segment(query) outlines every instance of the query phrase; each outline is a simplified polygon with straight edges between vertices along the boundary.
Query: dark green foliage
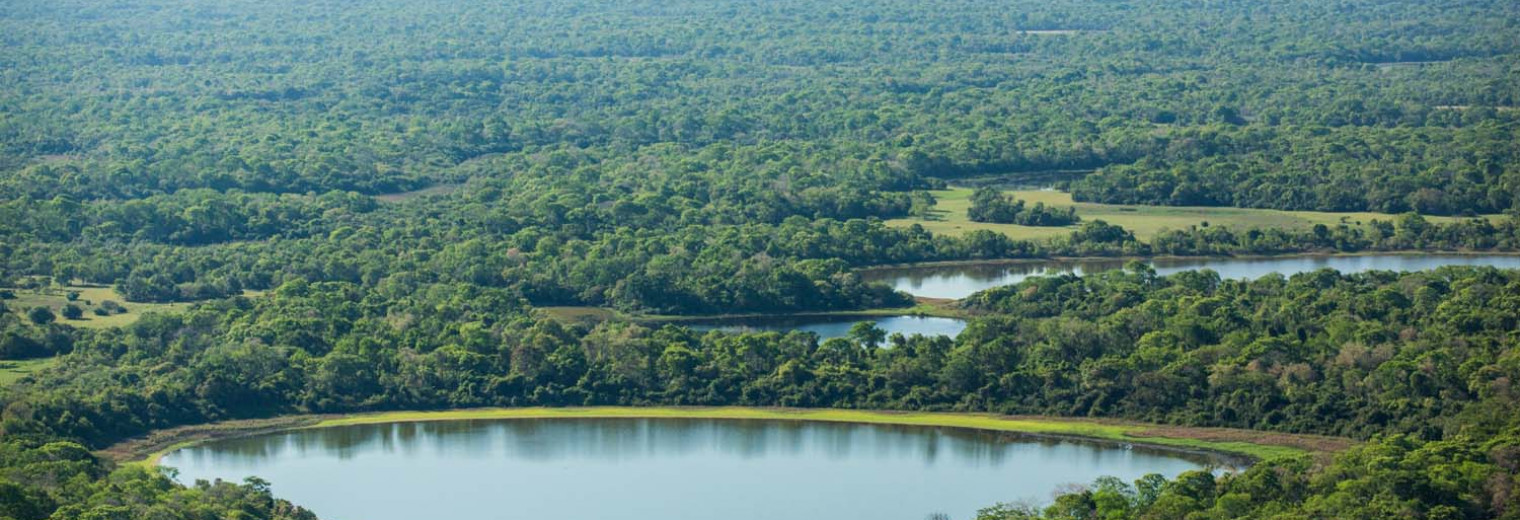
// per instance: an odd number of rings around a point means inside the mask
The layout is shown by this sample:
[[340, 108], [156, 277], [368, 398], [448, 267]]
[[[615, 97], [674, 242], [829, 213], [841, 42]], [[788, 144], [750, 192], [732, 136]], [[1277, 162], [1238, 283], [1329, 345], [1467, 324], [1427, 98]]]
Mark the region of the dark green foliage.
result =
[[1075, 211], [1075, 207], [1069, 207], [1064, 211], [1045, 207], [1041, 201], [1032, 207], [1026, 207], [1025, 202], [1003, 194], [995, 188], [984, 187], [976, 189], [969, 199], [971, 204], [968, 210], [968, 218], [975, 222], [987, 222], [1024, 225], [1029, 226], [1064, 226], [1073, 224], [1080, 220]]
[[1110, 203], [1194, 206], [1231, 206], [1296, 210], [1406, 212], [1439, 215], [1497, 214], [1520, 205], [1520, 164], [1514, 125], [1488, 123], [1462, 128], [1319, 127], [1254, 129], [1208, 129], [1178, 137], [1194, 140], [1191, 145], [1214, 152], [1160, 155], [1133, 164], [1107, 167], [1071, 184], [1074, 200]]
[[28, 319], [33, 323], [39, 325], [45, 325], [51, 323], [56, 320], [56, 316], [48, 307], [34, 307], [27, 312]]
[[[586, 329], [530, 317], [514, 295], [460, 284], [411, 284], [394, 277], [371, 290], [345, 283], [288, 283], [259, 300], [237, 298], [199, 307], [186, 315], [149, 316], [122, 330], [80, 331], [70, 338], [71, 361], [0, 394], [8, 413], [0, 428], [16, 438], [67, 438], [98, 445], [160, 427], [274, 414], [474, 406], [567, 406], [571, 404], [667, 404], [858, 407], [1119, 417], [1168, 423], [1367, 436], [1403, 431], [1405, 439], [1388, 445], [1416, 471], [1449, 442], [1492, 437], [1520, 426], [1511, 387], [1520, 376], [1512, 333], [1520, 324], [1520, 273], [1478, 268], [1448, 268], [1419, 274], [1338, 274], [1328, 271], [1250, 281], [1223, 280], [1207, 271], [1159, 277], [1144, 270], [1085, 276], [1040, 278], [974, 295], [967, 306], [986, 313], [956, 339], [888, 337], [885, 350], [871, 352], [880, 335], [860, 326], [852, 338], [819, 343], [808, 335], [698, 335], [679, 327], [647, 328], [613, 322]], [[1475, 468], [1430, 497], [1409, 488], [1378, 489], [1386, 477], [1286, 469], [1306, 481], [1365, 479], [1368, 491], [1323, 487], [1273, 498], [1334, 516], [1362, 514], [1363, 496], [1390, 497], [1430, 511], [1469, 508], [1494, 471], [1483, 464], [1512, 464], [1502, 456], [1472, 455]], [[1161, 493], [1152, 506], [1128, 505], [1129, 511], [1194, 511], [1216, 508], [1271, 512], [1260, 500], [1210, 492], [1207, 484], [1190, 484], [1185, 497]], [[1104, 507], [1116, 498], [1098, 493], [1057, 502], [1064, 512]], [[35, 335], [35, 328], [11, 322], [14, 335]]]
[[[999, 515], [1124, 518], [1515, 518], [1515, 416], [1517, 274], [1480, 269], [1404, 275], [1318, 273], [1237, 283], [1198, 273], [1159, 278], [1145, 272], [1038, 280], [977, 295], [967, 305], [984, 314], [958, 340], [886, 337], [868, 327], [824, 344], [802, 334], [707, 335], [621, 323], [570, 327], [536, 314], [530, 306], [585, 305], [655, 313], [775, 312], [908, 306], [908, 296], [862, 282], [851, 268], [872, 264], [996, 258], [1426, 249], [1520, 250], [1520, 173], [1516, 142], [1520, 13], [1512, 0], [1100, 2], [1095, 1], [631, 2], [532, 0], [527, 2], [63, 1], [13, 3], [0, 10], [0, 284], [28, 289], [81, 281], [114, 285], [129, 302], [208, 301], [189, 313], [145, 317], [126, 329], [75, 331], [44, 309], [0, 314], [0, 359], [65, 355], [54, 368], [0, 389], [0, 518], [310, 518], [255, 483], [177, 487], [161, 475], [118, 469], [79, 452], [159, 427], [280, 413], [518, 405], [645, 404], [834, 406], [1095, 416], [1358, 436], [1400, 432], [1323, 468], [1288, 460], [1215, 481], [1202, 474], [1130, 487], [1106, 480], [1042, 513], [1006, 507]], [[1456, 215], [1506, 212], [1511, 216], [1435, 224], [1415, 215], [1299, 230], [1204, 227], [1164, 232], [1147, 242], [1106, 221], [1080, 222], [1068, 237], [1022, 242], [985, 230], [951, 238], [883, 221], [930, 210], [933, 190], [966, 176], [1062, 179], [1078, 200]], [[976, 220], [1071, 226], [1073, 215], [978, 192]]]
[[1239, 473], [1217, 477], [1205, 472], [1189, 472], [1169, 481], [1152, 474], [1132, 484], [1109, 478], [1101, 479], [1086, 489], [1057, 497], [1054, 504], [1043, 509], [1006, 504], [981, 510], [975, 520], [1058, 520], [1330, 518], [1356, 520], [1378, 520], [1390, 518], [1452, 519], [1511, 518], [1520, 510], [1520, 495], [1513, 494], [1517, 484], [1515, 457], [1520, 430], [1512, 430], [1488, 442], [1461, 437], [1452, 440], [1423, 442], [1404, 436], [1388, 436], [1338, 454], [1330, 464], [1315, 464], [1306, 458], [1266, 461]]
[[69, 442], [40, 443], [11, 437], [0, 443], [0, 517], [18, 520], [74, 519], [213, 518], [254, 518], [268, 520], [315, 520], [316, 516], [286, 501], [273, 498], [266, 483], [251, 478], [245, 485], [202, 481], [189, 488], [177, 485], [166, 475], [143, 467], [126, 467], [112, 470], [110, 464], [95, 457], [84, 446]]
[[[535, 318], [509, 293], [463, 285], [420, 285], [393, 278], [371, 290], [347, 283], [287, 283], [265, 298], [220, 300], [182, 315], [148, 316], [126, 329], [76, 332], [68, 363], [0, 393], [7, 414], [0, 426], [7, 436], [72, 439], [94, 447], [154, 428], [279, 413], [529, 405], [741, 405], [950, 410], [1116, 417], [1184, 425], [1221, 426], [1366, 437], [1403, 432], [1399, 455], [1418, 469], [1424, 452], [1463, 439], [1490, 439], [1520, 426], [1513, 381], [1520, 380], [1513, 332], [1520, 323], [1520, 272], [1480, 268], [1445, 268], [1427, 273], [1345, 275], [1324, 271], [1245, 282], [1221, 279], [1207, 270], [1159, 277], [1144, 269], [1094, 275], [1040, 278], [975, 295], [966, 305], [983, 313], [957, 339], [891, 336], [873, 353], [879, 334], [859, 327], [851, 339], [823, 342], [804, 334], [698, 334], [671, 325], [657, 330], [615, 321], [587, 329]], [[1429, 498], [1408, 487], [1366, 491], [1426, 508], [1471, 506], [1474, 482], [1489, 482], [1484, 470], [1449, 484], [1456, 498]], [[1318, 490], [1291, 495], [1305, 507], [1347, 515], [1362, 499]], [[1252, 502], [1199, 506], [1231, 497], [1190, 490], [1189, 501], [1160, 497], [1153, 508], [1261, 507]], [[1353, 476], [1324, 476], [1294, 469], [1293, 478], [1349, 481]], [[1109, 501], [1096, 496], [1063, 505], [1075, 510]], [[1473, 455], [1475, 464], [1504, 463], [1510, 459]], [[19, 335], [35, 328], [13, 322], [10, 326]], [[1375, 475], [1366, 477], [1368, 487], [1386, 484]]]

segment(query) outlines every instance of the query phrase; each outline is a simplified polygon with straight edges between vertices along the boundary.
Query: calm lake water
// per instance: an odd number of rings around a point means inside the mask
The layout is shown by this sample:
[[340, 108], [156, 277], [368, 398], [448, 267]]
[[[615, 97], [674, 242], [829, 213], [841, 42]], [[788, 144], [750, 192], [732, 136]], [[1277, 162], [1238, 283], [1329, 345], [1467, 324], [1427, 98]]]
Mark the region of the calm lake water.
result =
[[460, 520], [622, 520], [921, 520], [936, 512], [961, 520], [992, 503], [1022, 499], [1045, 503], [1059, 486], [1111, 475], [1130, 481], [1151, 472], [1171, 476], [1208, 465], [1198, 456], [1071, 441], [1039, 440], [971, 430], [790, 421], [651, 419], [527, 419], [519, 420], [400, 423], [305, 430], [209, 443], [172, 452], [161, 463], [179, 469], [179, 481], [242, 479], [253, 474], [270, 482], [276, 495], [307, 507], [327, 520], [409, 520], [429, 518]]
[[684, 321], [679, 323], [698, 331], [719, 330], [730, 332], [757, 331], [773, 331], [784, 332], [794, 330], [816, 333], [822, 342], [832, 338], [847, 337], [850, 329], [857, 323], [863, 321], [873, 322], [889, 336], [894, 333], [900, 333], [907, 337], [916, 334], [927, 336], [938, 335], [956, 337], [967, 325], [963, 320], [939, 317], [899, 316], [876, 317], [871, 316], [767, 316], [747, 318]]
[[[1520, 255], [1472, 255], [1438, 254], [1402, 255], [1383, 255], [1331, 256], [1298, 256], [1258, 258], [1158, 259], [1147, 261], [1162, 275], [1188, 270], [1211, 269], [1228, 279], [1256, 278], [1274, 273], [1286, 275], [1328, 268], [1350, 273], [1372, 270], [1408, 271], [1428, 270], [1451, 265], [1494, 266], [1504, 268], [1520, 268]], [[1053, 260], [1022, 263], [997, 263], [944, 266], [921, 266], [870, 270], [862, 273], [863, 279], [887, 283], [897, 289], [922, 297], [959, 299], [989, 288], [1017, 283], [1028, 277], [1069, 273], [1081, 274], [1121, 268], [1129, 260], [1094, 260], [1066, 261]]]

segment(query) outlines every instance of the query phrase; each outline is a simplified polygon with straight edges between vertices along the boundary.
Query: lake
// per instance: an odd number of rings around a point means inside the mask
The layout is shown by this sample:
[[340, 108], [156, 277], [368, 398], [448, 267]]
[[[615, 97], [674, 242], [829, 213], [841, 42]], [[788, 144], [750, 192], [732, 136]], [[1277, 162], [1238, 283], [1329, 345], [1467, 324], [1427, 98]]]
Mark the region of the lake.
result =
[[822, 342], [832, 338], [845, 338], [856, 323], [863, 321], [873, 322], [887, 333], [888, 338], [892, 333], [900, 333], [907, 337], [916, 334], [928, 336], [938, 335], [955, 337], [967, 326], [964, 320], [950, 318], [917, 316], [771, 316], [702, 320], [686, 320], [675, 323], [700, 331], [719, 330], [730, 332], [761, 331], [787, 332], [793, 330], [816, 333]]
[[[1146, 260], [1160, 274], [1170, 274], [1186, 270], [1211, 269], [1228, 279], [1256, 278], [1275, 273], [1287, 275], [1327, 268], [1349, 273], [1373, 270], [1408, 271], [1428, 270], [1450, 265], [1491, 266], [1506, 268], [1520, 268], [1520, 255], [1404, 254], [1382, 254], [1378, 255], [1307, 255], [1272, 257], [1230, 258], [1163, 258]], [[861, 276], [867, 280], [887, 283], [897, 289], [920, 297], [958, 299], [989, 288], [1017, 283], [1028, 277], [1068, 273], [1081, 274], [1122, 268], [1129, 260], [1123, 259], [1085, 259], [1081, 260], [1052, 260], [1021, 262], [997, 262], [951, 265], [913, 266], [864, 270]]]
[[1057, 487], [1110, 475], [1131, 481], [1150, 472], [1170, 476], [1209, 465], [1209, 457], [1135, 447], [1026, 437], [965, 429], [772, 420], [584, 419], [576, 418], [419, 422], [309, 429], [207, 443], [171, 452], [160, 463], [178, 469], [178, 479], [187, 484], [199, 479], [239, 480], [253, 474], [269, 482], [275, 495], [309, 508], [326, 520], [410, 520], [428, 518], [459, 520], [712, 520], [920, 520], [939, 512], [960, 520], [995, 502], [1025, 499], [1046, 504]]

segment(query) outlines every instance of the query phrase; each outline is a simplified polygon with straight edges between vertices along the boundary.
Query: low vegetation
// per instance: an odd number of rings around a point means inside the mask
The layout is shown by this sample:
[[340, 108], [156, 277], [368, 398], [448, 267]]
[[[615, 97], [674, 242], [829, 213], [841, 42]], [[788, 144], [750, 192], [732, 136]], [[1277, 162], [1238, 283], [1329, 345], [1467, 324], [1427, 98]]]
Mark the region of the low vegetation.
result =
[[[1075, 202], [1069, 193], [1055, 190], [1005, 190], [1003, 195], [1031, 204], [1041, 204], [1055, 210], [1074, 209], [1077, 217], [1087, 220], [1102, 220], [1134, 232], [1139, 239], [1148, 240], [1165, 231], [1205, 227], [1221, 227], [1238, 231], [1260, 229], [1310, 231], [1317, 225], [1332, 227], [1344, 224], [1362, 227], [1375, 220], [1390, 222], [1398, 219], [1400, 215], [1365, 212], [1328, 212], [1218, 207], [1196, 207], [1121, 205], [1085, 202]], [[996, 232], [1017, 239], [1035, 239], [1060, 237], [1070, 233], [1071, 228], [1055, 228], [991, 222], [975, 222], [968, 217], [973, 188], [952, 188], [930, 192], [937, 202], [924, 216], [888, 220], [890, 225], [902, 227], [917, 225], [933, 233], [957, 236], [980, 230]], [[1463, 220], [1458, 217], [1425, 217], [1428, 222], [1446, 224]], [[1502, 216], [1491, 216], [1502, 221]]]
[[0, 386], [7, 385], [43, 369], [56, 365], [57, 358], [49, 358], [40, 358], [0, 361]]
[[[21, 315], [39, 307], [49, 309], [56, 319], [75, 327], [92, 328], [117, 327], [132, 323], [148, 312], [171, 312], [188, 308], [190, 303], [126, 303], [127, 299], [110, 287], [92, 286], [49, 286], [51, 287], [26, 289], [14, 288], [0, 290], [12, 294], [14, 298], [1, 301], [10, 312]], [[72, 305], [81, 313], [76, 317], [66, 317], [64, 309]]]

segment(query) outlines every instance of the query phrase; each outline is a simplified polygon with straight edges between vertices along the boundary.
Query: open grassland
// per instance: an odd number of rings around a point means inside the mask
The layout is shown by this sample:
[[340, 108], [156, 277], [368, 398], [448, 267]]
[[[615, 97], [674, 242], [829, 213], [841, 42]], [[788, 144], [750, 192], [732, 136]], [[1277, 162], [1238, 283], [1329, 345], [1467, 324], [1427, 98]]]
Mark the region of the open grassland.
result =
[[587, 306], [548, 306], [535, 308], [543, 315], [566, 324], [578, 324], [593, 325], [606, 321], [620, 319], [624, 317], [620, 312], [608, 308]]
[[[1339, 213], [1307, 211], [1291, 211], [1221, 207], [1133, 206], [1074, 202], [1069, 193], [1046, 190], [1009, 190], [1004, 192], [1032, 204], [1041, 202], [1048, 206], [1062, 208], [1075, 206], [1078, 214], [1084, 221], [1103, 220], [1134, 232], [1138, 238], [1147, 239], [1166, 229], [1183, 229], [1204, 224], [1226, 226], [1233, 229], [1266, 228], [1306, 229], [1318, 224], [1333, 226], [1343, 221], [1353, 224], [1364, 224], [1374, 219], [1391, 220], [1395, 215], [1366, 212]], [[888, 221], [889, 225], [904, 226], [918, 224], [937, 234], [958, 235], [981, 229], [999, 232], [1016, 239], [1035, 239], [1068, 235], [1075, 227], [1042, 227], [972, 222], [966, 217], [972, 188], [953, 188], [932, 192], [937, 201], [931, 217], [895, 219]], [[1448, 222], [1460, 219], [1455, 217], [1425, 217], [1432, 222]]]
[[41, 358], [37, 359], [0, 361], [0, 386], [8, 385], [28, 375], [56, 364], [58, 358]]
[[[172, 312], [186, 310], [194, 304], [188, 302], [166, 303], [144, 303], [126, 302], [113, 288], [105, 286], [66, 286], [38, 290], [28, 289], [10, 289], [17, 298], [3, 301], [10, 312], [24, 315], [30, 308], [42, 306], [50, 308], [57, 317], [57, 322], [80, 328], [108, 328], [128, 325], [138, 320], [142, 315], [152, 312]], [[117, 302], [126, 312], [98, 316], [94, 311], [107, 300]], [[83, 309], [84, 314], [82, 318], [74, 320], [64, 319], [60, 310], [70, 302]], [[259, 291], [245, 291], [244, 296], [256, 296], [263, 293]], [[71, 302], [66, 295], [71, 292], [78, 293], [78, 297]]]
[[442, 411], [403, 411], [331, 416], [298, 416], [191, 426], [162, 431], [110, 447], [101, 453], [117, 460], [153, 465], [166, 453], [192, 444], [220, 438], [268, 433], [285, 429], [327, 427], [400, 422], [558, 418], [667, 418], [755, 420], [796, 420], [964, 428], [1036, 435], [1077, 437], [1228, 454], [1263, 459], [1301, 454], [1339, 451], [1352, 444], [1348, 439], [1215, 428], [1187, 428], [1112, 420], [974, 414], [737, 407], [703, 408], [641, 407], [588, 407], [584, 408], [489, 408]]

